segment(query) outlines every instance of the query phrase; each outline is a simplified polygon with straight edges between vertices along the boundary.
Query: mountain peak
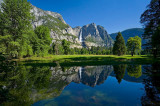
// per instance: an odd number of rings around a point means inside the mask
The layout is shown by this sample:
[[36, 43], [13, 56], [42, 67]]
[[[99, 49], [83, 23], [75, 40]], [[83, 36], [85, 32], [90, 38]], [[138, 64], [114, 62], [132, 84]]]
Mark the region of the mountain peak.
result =
[[95, 23], [91, 23], [90, 25], [97, 25]]

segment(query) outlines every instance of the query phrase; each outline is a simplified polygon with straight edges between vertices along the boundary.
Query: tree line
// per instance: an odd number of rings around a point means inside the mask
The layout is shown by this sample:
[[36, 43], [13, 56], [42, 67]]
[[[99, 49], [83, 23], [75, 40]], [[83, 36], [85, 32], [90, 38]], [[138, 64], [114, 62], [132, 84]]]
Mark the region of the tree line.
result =
[[70, 48], [71, 43], [70, 42], [66, 40], [62, 40], [60, 43], [58, 42], [53, 43], [51, 49], [52, 47], [52, 52], [53, 50], [52, 54], [57, 55], [72, 55], [76, 54], [79, 55], [77, 54], [82, 55], [80, 54], [85, 55], [90, 55], [88, 54], [97, 55], [107, 55], [112, 54], [112, 46], [111, 48], [103, 47], [100, 46], [96, 47], [93, 46], [89, 48], [85, 47], [87, 48]]
[[33, 15], [30, 12], [31, 8], [32, 8], [30, 3], [25, 0], [4, 0], [2, 4], [1, 3], [0, 14], [0, 52], [6, 54], [8, 54], [10, 57], [15, 58], [26, 57], [34, 55], [39, 56], [43, 56], [49, 53], [51, 41], [50, 35], [50, 31], [47, 27], [43, 26], [40, 26], [34, 29], [33, 28], [31, 23], [34, 19]]
[[103, 55], [110, 54], [111, 50], [107, 48], [103, 47], [99, 47], [83, 48], [82, 49], [78, 48], [70, 48], [70, 42], [63, 40], [59, 43], [56, 42], [52, 44], [52, 40], [50, 36], [50, 32], [49, 28], [42, 25], [37, 27], [33, 30], [32, 23], [33, 22], [35, 17], [33, 15], [30, 11], [32, 8], [31, 4], [25, 0], [4, 0], [2, 4], [1, 3], [0, 14], [0, 52], [8, 55], [12, 58], [20, 58], [32, 56], [44, 56], [50, 54], [60, 55], [77, 54], [88, 54]]
[[125, 41], [121, 33], [119, 32], [117, 36], [116, 35], [116, 39], [113, 47], [113, 54], [116, 55], [120, 56], [123, 55], [127, 54], [131, 54], [132, 56], [136, 54], [139, 55], [141, 54], [141, 38], [137, 36], [133, 37], [131, 37], [127, 40], [127, 44], [125, 44]]
[[[107, 55], [112, 54], [120, 56], [120, 55], [131, 54], [132, 56], [136, 54], [141, 54], [141, 38], [137, 36], [129, 38], [126, 45], [121, 33], [119, 32], [116, 38], [113, 48], [100, 47], [82, 48], [83, 49], [77, 48], [70, 48], [70, 42], [63, 40], [59, 44], [55, 42], [53, 45], [51, 40], [52, 40], [50, 36], [50, 31], [48, 27], [43, 26], [39, 26], [34, 29], [33, 28], [31, 23], [33, 22], [34, 18], [33, 14], [30, 11], [32, 7], [30, 3], [26, 0], [4, 0], [2, 4], [1, 3], [0, 14], [0, 52], [8, 55], [13, 58], [17, 58], [33, 56], [44, 56], [50, 54], [61, 55], [66, 54], [64, 55], [73, 54], [86, 54], [103, 55]], [[159, 19], [160, 13], [160, 1], [158, 0], [151, 0], [150, 4], [147, 6], [147, 10], [142, 14], [141, 18], [141, 22], [144, 26], [145, 28], [145, 32], [143, 36], [148, 41], [146, 45], [146, 50], [147, 50], [156, 57], [160, 55], [160, 17]]]
[[70, 48], [70, 42], [63, 40], [59, 43], [56, 42], [52, 44], [51, 38], [50, 36], [50, 32], [49, 28], [42, 25], [37, 27], [34, 30], [31, 23], [33, 22], [34, 18], [33, 14], [29, 12], [32, 8], [31, 4], [25, 0], [4, 0], [2, 4], [1, 3], [0, 14], [0, 52], [4, 54], [8, 54], [11, 58], [20, 58], [32, 56], [44, 56], [50, 54], [60, 55], [77, 54], [87, 54], [104, 55], [111, 54], [111, 50], [105, 47], [99, 47], [83, 48], [82, 49], [78, 48]]
[[[155, 58], [159, 56], [160, 56], [160, 0], [151, 0], [150, 4], [147, 7], [147, 8], [141, 16], [140, 19], [140, 21], [143, 25], [145, 30], [143, 35], [143, 39], [146, 39], [146, 44], [142, 45], [146, 48], [141, 52], [144, 54], [150, 54], [154, 56]], [[141, 48], [141, 40], [138, 36], [129, 38], [127, 42], [126, 46], [125, 48], [125, 43], [122, 35], [120, 34], [122, 33], [118, 33], [118, 35], [114, 44], [113, 50], [113, 54], [118, 55], [123, 55], [127, 53], [127, 54], [129, 53], [133, 56], [135, 54], [140, 54]]]

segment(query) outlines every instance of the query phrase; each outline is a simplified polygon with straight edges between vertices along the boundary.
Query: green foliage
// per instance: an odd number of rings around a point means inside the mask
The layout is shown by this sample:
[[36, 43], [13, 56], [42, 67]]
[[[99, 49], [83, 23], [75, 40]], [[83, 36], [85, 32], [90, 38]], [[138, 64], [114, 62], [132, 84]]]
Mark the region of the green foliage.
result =
[[[62, 21], [57, 18], [52, 17], [51, 15], [46, 15], [48, 16], [43, 16], [39, 17], [39, 20], [43, 19], [46, 20], [46, 23], [44, 23], [44, 26], [48, 27], [49, 29], [58, 30], [57, 27], [58, 27], [62, 30], [69, 27], [68, 25], [63, 23]], [[52, 21], [53, 20], [55, 21]]]
[[157, 54], [155, 48], [154, 43], [153, 45], [152, 41], [154, 39], [154, 41], [153, 42], [157, 42], [155, 41], [159, 42], [159, 40], [157, 39], [152, 38], [156, 32], [158, 27], [159, 27], [160, 23], [160, 1], [158, 0], [151, 0], [150, 4], [147, 7], [147, 8], [141, 16], [140, 18], [141, 20], [140, 22], [144, 25], [145, 29], [145, 31], [143, 37], [145, 40], [146, 38], [148, 42], [146, 42], [145, 47], [146, 45], [146, 49], [150, 49], [147, 51], [152, 51], [152, 49], [154, 49], [153, 51], [155, 51], [150, 53], [154, 55], [155, 58]]
[[70, 42], [69, 42], [65, 40], [64, 41], [63, 39], [62, 44], [64, 50], [64, 54], [67, 55], [69, 54], [70, 50]]
[[20, 47], [20, 43], [16, 41], [11, 41], [9, 46], [9, 50], [10, 52], [9, 53], [11, 57], [17, 58], [19, 55]]
[[50, 32], [48, 27], [43, 26], [39, 26], [35, 29], [35, 33], [39, 39], [43, 40], [44, 43], [49, 45], [51, 43]]
[[71, 55], [77, 54], [90, 55], [92, 54], [97, 55], [107, 55], [111, 54], [110, 50], [108, 48], [104, 47], [93, 47], [93, 46], [90, 48], [71, 48], [67, 47], [67, 44], [66, 47], [67, 49], [65, 50], [69, 50], [67, 51], [69, 52], [65, 51], [63, 44], [62, 47], [60, 44], [56, 43], [54, 43], [53, 46], [53, 54], [60, 55], [67, 54], [64, 52], [66, 52]]
[[70, 49], [70, 53], [68, 54], [74, 55], [75, 53], [74, 49]]
[[33, 46], [33, 50], [35, 55], [38, 56], [44, 56], [48, 54], [50, 49], [51, 40], [49, 28], [44, 26], [40, 26], [35, 29], [35, 34], [36, 34], [34, 38], [32, 39], [35, 41], [32, 42]]
[[142, 69], [141, 65], [128, 65], [127, 67], [127, 71], [129, 76], [137, 78], [141, 77], [142, 73]]
[[74, 54], [81, 54], [81, 49], [77, 48], [74, 48]]
[[9, 53], [9, 46], [12, 40], [12, 36], [11, 35], [1, 36], [0, 34], [0, 52], [3, 53]]
[[86, 48], [82, 48], [81, 50], [81, 54], [89, 54], [88, 50]]
[[1, 7], [0, 11], [3, 11], [1, 12], [0, 13], [0, 18], [1, 16], [0, 20], [2, 31], [6, 31], [7, 34], [8, 32], [8, 34], [13, 36], [13, 40], [15, 41], [16, 39], [21, 37], [23, 33], [29, 31], [27, 30], [31, 28], [31, 19], [33, 18], [30, 12], [31, 8], [31, 4], [25, 0], [4, 0], [2, 4], [1, 3]]
[[137, 53], [140, 54], [141, 50], [141, 38], [137, 36], [133, 37], [130, 37], [127, 42], [127, 48], [128, 52], [130, 52], [132, 56]]
[[1, 33], [0, 40], [0, 52], [4, 53], [9, 54], [10, 57], [16, 58], [26, 56], [31, 56], [33, 53], [32, 49], [32, 45], [30, 43], [31, 40], [29, 36], [30, 36], [29, 32], [32, 32], [31, 21], [33, 18], [33, 17], [30, 12], [31, 8], [31, 4], [25, 0], [4, 0], [2, 4], [1, 3], [0, 16], [0, 35]]
[[57, 43], [58, 42], [56, 42], [52, 44], [53, 52], [53, 54], [58, 55], [63, 55], [64, 54], [64, 50], [62, 45]]
[[[51, 74], [50, 67], [40, 67], [23, 66], [19, 66], [17, 67], [12, 64], [11, 66], [5, 65], [9, 67], [0, 67], [0, 93], [2, 94], [1, 97], [1, 102], [0, 104], [7, 105], [16, 105], [18, 106], [23, 104], [24, 105], [30, 105], [34, 103], [35, 101], [48, 97], [48, 93], [47, 90], [49, 89]], [[41, 95], [41, 97], [37, 97], [36, 95], [33, 100], [31, 95], [34, 93], [30, 90], [32, 89], [35, 89], [37, 93]], [[54, 93], [52, 92], [56, 93], [53, 89], [50, 93]], [[3, 89], [2, 86], [5, 86], [6, 88], [7, 89]], [[58, 88], [53, 88], [56, 89]], [[3, 75], [2, 73], [3, 71]]]
[[103, 47], [94, 47], [92, 46], [89, 50], [89, 54], [102, 55], [107, 55], [111, 54], [111, 50], [110, 52], [109, 48]]
[[152, 42], [153, 52], [154, 56], [157, 57], [157, 55], [160, 55], [160, 24], [159, 26], [155, 32], [152, 37], [151, 44]]
[[121, 33], [119, 32], [116, 38], [116, 40], [113, 47], [113, 53], [114, 55], [118, 55], [118, 56], [126, 54], [126, 49], [125, 42]]
[[126, 65], [124, 64], [119, 64], [121, 65], [116, 65], [112, 66], [114, 67], [114, 72], [116, 76], [116, 78], [118, 81], [118, 83], [122, 83], [121, 82], [125, 74], [126, 69]]
[[77, 36], [70, 34], [66, 33], [68, 34], [62, 34], [65, 36], [69, 36], [73, 38], [74, 40], [78, 37]]

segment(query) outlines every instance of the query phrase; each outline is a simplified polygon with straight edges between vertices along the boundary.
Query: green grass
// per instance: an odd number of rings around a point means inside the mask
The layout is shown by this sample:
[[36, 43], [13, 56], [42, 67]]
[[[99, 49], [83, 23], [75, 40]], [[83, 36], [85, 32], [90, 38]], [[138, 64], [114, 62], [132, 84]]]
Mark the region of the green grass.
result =
[[98, 65], [121, 64], [152, 64], [157, 62], [160, 63], [160, 58], [155, 59], [152, 57], [144, 55], [139, 56], [139, 55], [134, 56], [126, 55], [122, 56], [108, 55], [48, 55], [50, 56], [40, 57], [31, 57], [19, 59], [14, 60], [14, 61], [18, 61], [23, 62], [26, 64], [35, 65], [51, 65], [49, 66], [57, 65], [57, 63], [62, 66], [79, 66], [94, 65]]

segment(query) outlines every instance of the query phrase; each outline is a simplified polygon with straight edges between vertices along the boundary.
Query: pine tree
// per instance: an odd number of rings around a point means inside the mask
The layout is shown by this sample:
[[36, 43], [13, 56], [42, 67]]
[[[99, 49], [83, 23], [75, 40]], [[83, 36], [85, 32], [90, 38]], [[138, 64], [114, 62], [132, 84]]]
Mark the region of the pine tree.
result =
[[126, 48], [124, 39], [121, 33], [119, 32], [116, 38], [116, 40], [113, 47], [113, 53], [114, 55], [118, 55], [118, 56], [126, 54]]
[[159, 26], [155, 32], [152, 37], [152, 42], [153, 54], [156, 59], [157, 55], [159, 55], [160, 57], [160, 24]]
[[145, 41], [147, 41], [145, 45], [143, 45], [147, 47], [145, 48], [149, 51], [152, 51], [153, 49], [153, 54], [156, 55], [156, 53], [154, 53], [154, 51], [157, 52], [155, 47], [153, 47], [152, 42], [156, 42], [154, 40], [157, 40], [159, 42], [158, 39], [157, 39], [154, 37], [155, 38], [153, 41], [152, 37], [156, 32], [157, 29], [160, 25], [160, 0], [151, 0], [150, 4], [147, 7], [147, 8], [141, 16], [140, 19], [141, 19], [140, 21], [144, 26], [145, 31], [143, 37], [144, 39], [148, 39]]
[[42, 25], [40, 26], [38, 26], [35, 30], [36, 37], [35, 42], [32, 42], [36, 44], [33, 45], [33, 47], [35, 50], [34, 51], [37, 56], [43, 56], [48, 54], [49, 53], [51, 41], [50, 32], [49, 28]]
[[114, 69], [114, 72], [116, 76], [116, 78], [119, 84], [120, 84], [125, 74], [126, 69], [126, 65], [125, 64], [122, 64], [118, 65], [113, 65]]
[[70, 50], [70, 42], [69, 42], [65, 40], [64, 41], [63, 39], [62, 44], [64, 50], [64, 54], [67, 55], [69, 54]]
[[[33, 17], [31, 13], [30, 12], [31, 8], [31, 4], [25, 0], [3, 0], [3, 3], [1, 4], [0, 13], [0, 39], [4, 39], [6, 40], [2, 42], [0, 42], [0, 46], [6, 45], [5, 46], [5, 53], [9, 54], [12, 57], [20, 57], [24, 55], [31, 55], [32, 53], [32, 46], [28, 44], [30, 44], [29, 38], [28, 40], [29, 35], [25, 35], [29, 32], [28, 31], [32, 29], [31, 25], [31, 21]], [[5, 39], [6, 37], [8, 39]], [[0, 51], [1, 53], [1, 49]]]
[[31, 21], [33, 17], [32, 16], [30, 12], [31, 8], [31, 4], [25, 0], [4, 0], [2, 4], [1, 5], [1, 12], [2, 10], [0, 17], [1, 15], [1, 20], [3, 20], [3, 24], [0, 26], [4, 29], [2, 30], [6, 30], [8, 34], [12, 35], [15, 42], [16, 39], [21, 37], [24, 32], [29, 31], [27, 30], [31, 28]]

